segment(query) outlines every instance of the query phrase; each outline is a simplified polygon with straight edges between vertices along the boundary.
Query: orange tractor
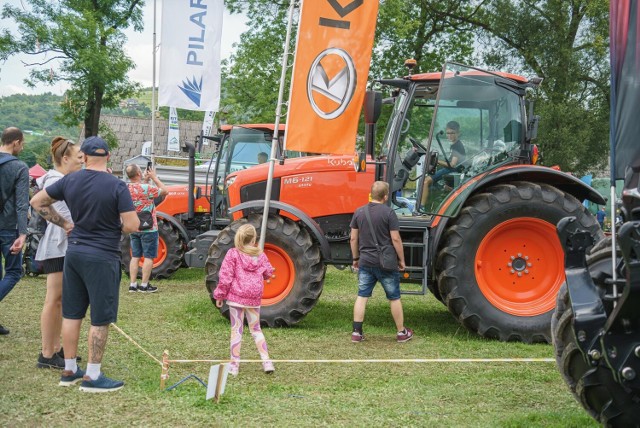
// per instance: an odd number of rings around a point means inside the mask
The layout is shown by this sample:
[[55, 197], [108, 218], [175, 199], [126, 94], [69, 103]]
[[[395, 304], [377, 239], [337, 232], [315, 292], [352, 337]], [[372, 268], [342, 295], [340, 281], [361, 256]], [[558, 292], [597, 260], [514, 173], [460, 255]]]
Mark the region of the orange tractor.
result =
[[[264, 250], [277, 271], [276, 278], [265, 284], [261, 320], [268, 326], [287, 326], [298, 322], [313, 308], [321, 295], [327, 265], [350, 266], [349, 224], [355, 209], [368, 201], [370, 188], [374, 180], [388, 181], [391, 191], [390, 203], [398, 215], [407, 268], [401, 275], [403, 293], [425, 295], [428, 289], [466, 328], [485, 337], [507, 341], [550, 342], [550, 323], [556, 295], [564, 280], [563, 250], [554, 227], [562, 217], [572, 216], [594, 236], [603, 236], [598, 224], [581, 202], [586, 199], [603, 205], [602, 196], [573, 176], [551, 168], [535, 165], [538, 153], [532, 142], [536, 135], [538, 119], [525, 97], [527, 90], [537, 87], [541, 81], [504, 73], [494, 73], [450, 63], [439, 73], [418, 74], [379, 82], [391, 88], [391, 97], [383, 101], [380, 93], [368, 92], [365, 101], [367, 171], [357, 173], [352, 156], [319, 156], [288, 160], [275, 168]], [[212, 240], [199, 239], [192, 251], [201, 255], [208, 250], [206, 261], [206, 284], [209, 294], [215, 289], [222, 260], [232, 246], [236, 229], [248, 221], [260, 231], [268, 167], [261, 166], [230, 174], [226, 180], [226, 205], [234, 220]], [[467, 158], [452, 166], [449, 145], [442, 135], [452, 121], [458, 122]], [[374, 156], [375, 124], [384, 103], [392, 106], [380, 153]], [[438, 182], [425, 178], [435, 174], [440, 159], [447, 169]]]
[[[261, 155], [270, 152], [274, 124], [251, 124], [237, 126], [225, 125], [221, 126], [218, 134], [211, 138], [216, 146], [212, 158], [202, 165], [195, 166], [194, 157], [199, 140], [195, 144], [187, 143], [186, 151], [190, 151], [190, 177], [195, 177], [195, 169], [205, 173], [205, 183], [195, 188], [192, 179], [190, 186], [179, 185], [167, 186], [169, 193], [157, 206], [159, 239], [158, 256], [154, 259], [152, 278], [168, 278], [184, 264], [184, 257], [188, 242], [207, 231], [214, 234], [229, 224], [229, 220], [224, 202], [222, 185], [226, 176], [232, 172], [246, 169], [259, 164]], [[128, 274], [131, 257], [130, 240], [124, 236], [121, 242], [123, 268]], [[189, 200], [189, 188], [195, 189], [193, 201]], [[284, 135], [284, 125], [279, 128], [280, 137]], [[296, 156], [298, 153], [289, 152], [288, 156]]]

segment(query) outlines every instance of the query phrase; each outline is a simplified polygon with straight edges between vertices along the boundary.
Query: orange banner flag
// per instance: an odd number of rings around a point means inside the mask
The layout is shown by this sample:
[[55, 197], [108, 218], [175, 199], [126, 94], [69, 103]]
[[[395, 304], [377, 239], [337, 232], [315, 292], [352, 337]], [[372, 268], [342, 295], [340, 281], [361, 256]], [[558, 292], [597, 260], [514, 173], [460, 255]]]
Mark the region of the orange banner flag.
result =
[[378, 10], [379, 0], [304, 0], [302, 4], [293, 72], [285, 138], [286, 149], [307, 152], [341, 154], [352, 154], [355, 149], [356, 133], [368, 75]]

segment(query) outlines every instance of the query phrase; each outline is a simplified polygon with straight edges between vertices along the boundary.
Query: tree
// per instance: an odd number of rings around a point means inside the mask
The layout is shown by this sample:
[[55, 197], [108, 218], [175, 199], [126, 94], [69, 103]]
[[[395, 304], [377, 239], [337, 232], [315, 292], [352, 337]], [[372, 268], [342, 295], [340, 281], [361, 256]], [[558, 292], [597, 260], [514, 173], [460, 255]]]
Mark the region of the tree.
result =
[[609, 84], [608, 39], [608, 0], [474, 0], [462, 7], [450, 10], [449, 15], [461, 29], [478, 34], [482, 58], [487, 65], [527, 75], [533, 74], [545, 78], [537, 96], [539, 103], [538, 113], [542, 116], [539, 139], [547, 164], [558, 164], [564, 169], [581, 174], [606, 164], [608, 149]]
[[[103, 107], [117, 107], [119, 100], [135, 95], [140, 86], [128, 79], [127, 74], [135, 65], [122, 49], [127, 39], [122, 30], [132, 25], [137, 32], [142, 30], [142, 12], [143, 0], [63, 0], [56, 2], [45, 0], [27, 0], [31, 8], [30, 12], [10, 5], [4, 5], [1, 17], [13, 20], [18, 26], [18, 35], [14, 35], [7, 29], [0, 31], [0, 59], [4, 60], [13, 54], [22, 53], [33, 57], [35, 61], [24, 64], [32, 69], [25, 83], [32, 86], [39, 82], [52, 85], [61, 81], [68, 82], [70, 87], [61, 106], [60, 122], [71, 127], [83, 121], [86, 136], [98, 135], [100, 114]], [[59, 67], [54, 70], [50, 63], [59, 60]]]
[[[222, 102], [228, 121], [235, 122], [262, 121], [273, 121], [276, 106], [281, 68], [281, 57], [285, 40], [286, 22], [289, 2], [280, 0], [229, 0], [224, 3], [231, 11], [244, 13], [251, 23], [250, 29], [242, 35], [236, 52], [225, 65], [223, 72], [224, 80]], [[380, 5], [370, 74], [373, 78], [398, 76], [408, 74], [403, 65], [405, 59], [414, 58], [419, 62], [417, 71], [438, 71], [446, 59], [469, 60], [472, 52], [472, 35], [460, 31], [449, 24], [452, 20], [448, 13], [454, 7], [440, 1], [384, 0]], [[291, 74], [289, 69], [285, 86], [285, 101], [288, 97]], [[295, 37], [292, 37], [290, 49], [292, 55], [295, 49]], [[294, 18], [294, 36], [299, 14], [297, 9]], [[457, 7], [457, 1], [448, 0]]]

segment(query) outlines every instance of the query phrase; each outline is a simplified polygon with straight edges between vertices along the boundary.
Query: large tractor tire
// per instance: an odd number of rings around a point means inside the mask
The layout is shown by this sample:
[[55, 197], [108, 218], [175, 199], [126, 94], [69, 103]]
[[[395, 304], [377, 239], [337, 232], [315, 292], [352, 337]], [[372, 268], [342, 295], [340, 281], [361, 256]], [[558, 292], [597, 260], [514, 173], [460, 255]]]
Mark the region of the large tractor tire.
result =
[[[158, 250], [158, 254], [154, 261], [151, 275], [151, 279], [168, 279], [175, 271], [181, 267], [185, 250], [185, 243], [179, 232], [171, 223], [158, 217], [158, 229], [159, 235]], [[130, 276], [131, 247], [129, 236], [122, 236], [121, 243], [121, 260], [122, 266], [126, 274]], [[139, 263], [138, 278], [141, 278], [142, 272], [142, 265], [144, 258], [141, 258]]]
[[[266, 281], [261, 306], [261, 324], [271, 327], [281, 327], [293, 325], [301, 320], [315, 306], [322, 292], [326, 268], [322, 261], [319, 247], [312, 240], [307, 231], [290, 219], [275, 215], [269, 215], [265, 241], [265, 252], [275, 270], [275, 278]], [[212, 295], [217, 285], [219, 269], [228, 250], [234, 247], [234, 238], [238, 228], [247, 222], [253, 225], [260, 235], [262, 215], [253, 214], [248, 217], [233, 222], [220, 233], [210, 248], [205, 266], [206, 272], [206, 286], [212, 301], [216, 305]], [[223, 315], [229, 319], [229, 310], [226, 304], [220, 309]]]
[[[612, 427], [640, 427], [640, 394], [616, 382], [610, 369], [601, 364], [593, 366], [587, 362], [576, 342], [576, 335], [573, 325], [574, 317], [569, 293], [567, 287], [563, 285], [558, 295], [556, 308], [552, 320], [552, 331], [556, 362], [564, 379], [572, 393], [590, 415], [604, 425]], [[601, 288], [603, 296], [606, 286], [606, 280], [611, 278], [611, 239], [607, 238], [594, 246], [586, 260], [592, 279]], [[612, 306], [610, 302], [605, 302], [605, 310], [610, 313]], [[624, 272], [618, 272], [619, 278]]]
[[484, 337], [505, 341], [540, 342], [551, 342], [550, 323], [558, 292], [564, 281], [564, 253], [556, 232], [556, 223], [564, 217], [573, 216], [599, 240], [605, 237], [595, 219], [577, 199], [549, 185], [526, 182], [515, 182], [491, 187], [469, 199], [459, 215], [448, 228], [441, 244], [436, 265], [440, 295], [452, 314], [468, 329]]

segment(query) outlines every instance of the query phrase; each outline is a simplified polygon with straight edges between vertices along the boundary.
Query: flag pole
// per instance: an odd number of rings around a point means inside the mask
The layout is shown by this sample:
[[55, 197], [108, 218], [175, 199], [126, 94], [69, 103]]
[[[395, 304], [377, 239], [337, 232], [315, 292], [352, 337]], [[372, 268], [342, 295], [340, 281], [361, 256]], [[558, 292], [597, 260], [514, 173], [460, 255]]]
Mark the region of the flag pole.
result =
[[265, 198], [259, 243], [259, 246], [263, 251], [266, 237], [266, 228], [272, 190], [272, 184], [278, 144], [279, 130], [285, 83], [288, 61], [289, 49], [295, 0], [290, 0], [286, 37], [285, 39], [284, 52], [282, 58], [282, 66], [278, 99], [276, 108], [274, 128], [271, 146], [271, 150], [269, 162], [269, 168], [265, 194]]
[[152, 88], [151, 113], [152, 117], [151, 118], [151, 162], [155, 167], [155, 137], [156, 99], [155, 95], [156, 81], [156, 6], [157, 0], [154, 0], [153, 7], [153, 29], [152, 64], [153, 62], [152, 69]]

